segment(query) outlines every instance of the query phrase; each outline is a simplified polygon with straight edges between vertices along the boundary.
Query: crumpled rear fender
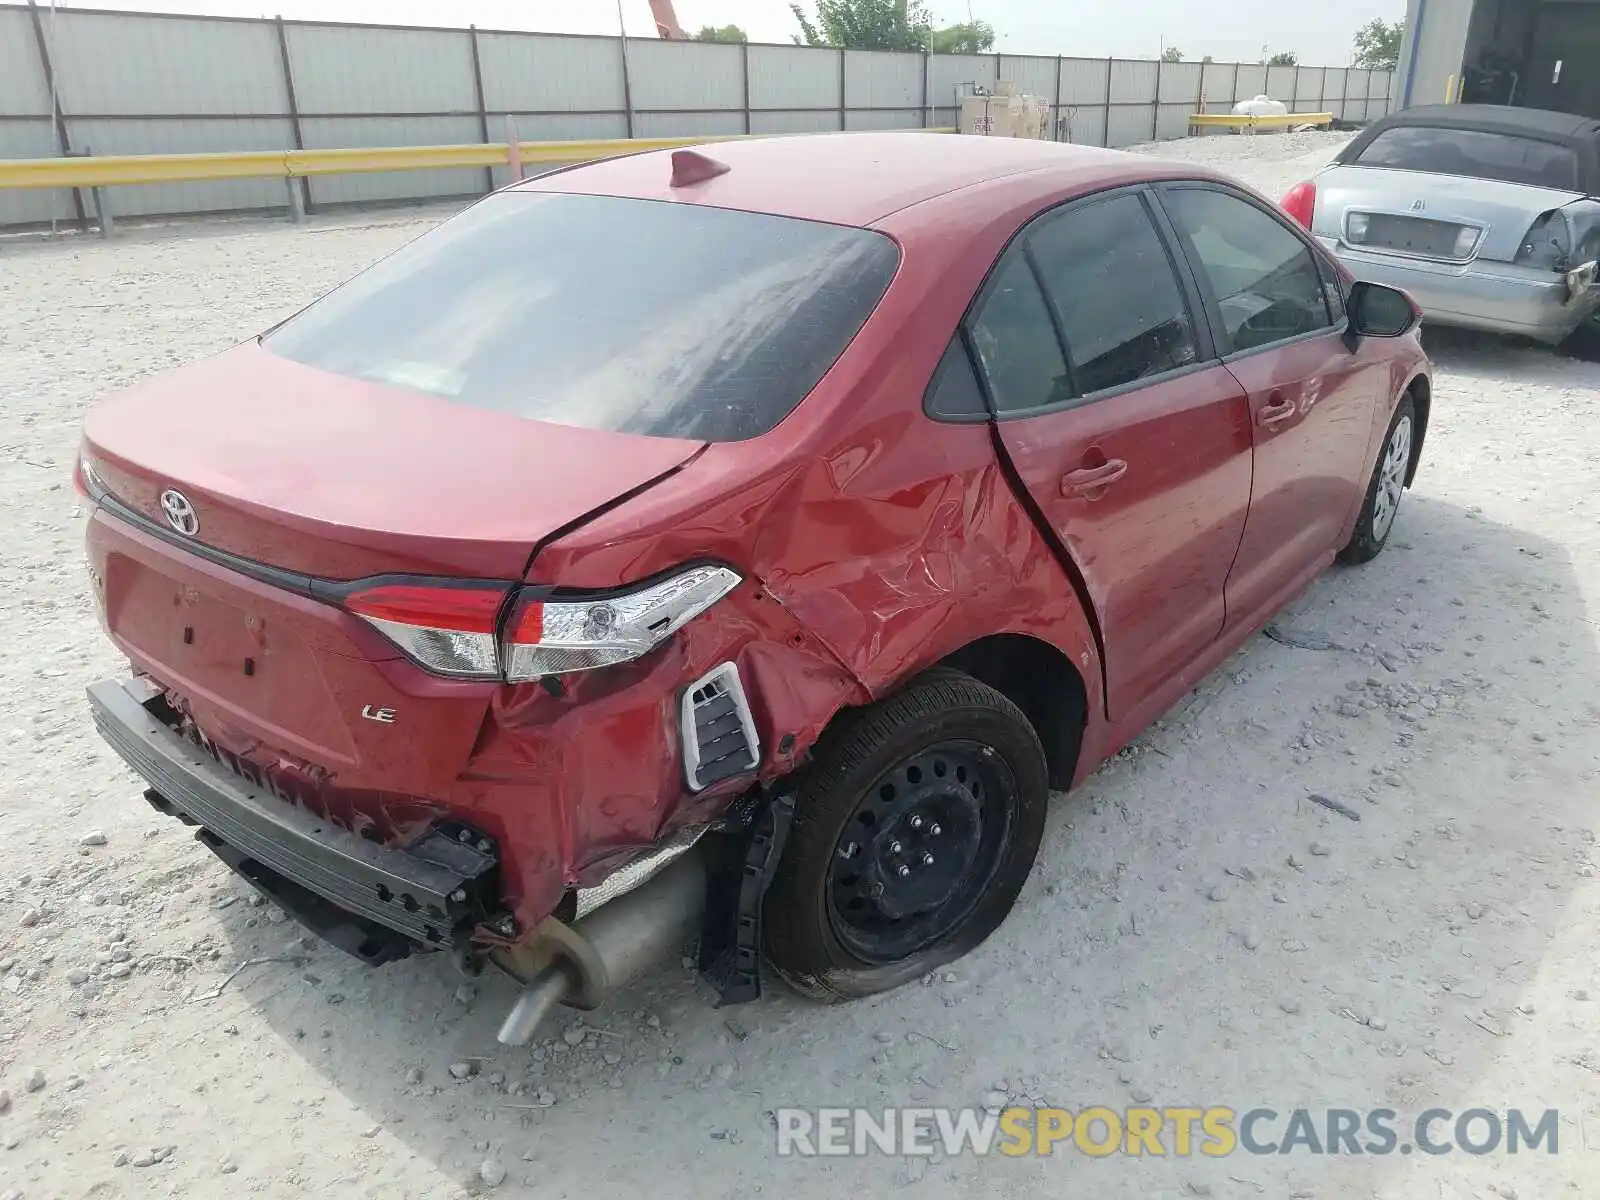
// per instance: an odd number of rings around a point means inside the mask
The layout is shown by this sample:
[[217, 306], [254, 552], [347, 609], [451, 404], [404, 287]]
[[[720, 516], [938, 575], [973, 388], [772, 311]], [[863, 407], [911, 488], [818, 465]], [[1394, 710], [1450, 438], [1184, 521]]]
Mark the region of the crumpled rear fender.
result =
[[683, 827], [710, 821], [755, 780], [749, 774], [694, 793], [686, 781], [680, 729], [680, 701], [686, 686], [726, 661], [737, 664], [761, 740], [761, 779], [773, 780], [791, 772], [834, 711], [865, 697], [847, 671], [753, 578], [655, 652], [636, 662], [565, 678], [560, 696], [537, 684], [508, 686], [497, 692], [460, 782], [474, 793], [467, 807], [502, 842], [506, 897], [525, 928], [552, 911], [568, 888], [592, 886], [643, 850]]
[[[911, 678], [977, 640], [1001, 633], [1026, 635], [1056, 648], [1082, 677], [1089, 711], [1086, 758], [1103, 711], [1100, 657], [1091, 627], [1062, 566], [1016, 497], [996, 458], [987, 427], [900, 421], [823, 455], [781, 459], [729, 486], [740, 447], [712, 446], [692, 467], [538, 553], [529, 581], [587, 588], [613, 586], [701, 559], [725, 560], [747, 576], [745, 586], [680, 632], [673, 646], [639, 664], [576, 677], [570, 698], [553, 704], [540, 691], [495, 714], [505, 736], [564, 756], [549, 767], [583, 781], [569, 789], [569, 873], [580, 874], [614, 847], [636, 846], [667, 829], [705, 816], [728, 797], [686, 795], [676, 748], [676, 703], [683, 687], [720, 661], [738, 661], [763, 742], [763, 779], [780, 778], [800, 764], [838, 711], [891, 693]], [[588, 722], [610, 730], [602, 748], [579, 741]], [[600, 765], [594, 754], [619, 754], [635, 747], [625, 766]], [[572, 714], [553, 726], [546, 717], [558, 711]]]

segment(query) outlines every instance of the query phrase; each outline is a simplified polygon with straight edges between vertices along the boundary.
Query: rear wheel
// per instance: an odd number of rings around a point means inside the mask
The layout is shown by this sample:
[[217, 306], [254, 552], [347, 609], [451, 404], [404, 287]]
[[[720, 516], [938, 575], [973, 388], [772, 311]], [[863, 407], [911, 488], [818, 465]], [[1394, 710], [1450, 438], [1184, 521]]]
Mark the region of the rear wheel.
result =
[[797, 990], [820, 999], [855, 998], [897, 986], [973, 949], [997, 927], [1011, 909], [1037, 854], [1049, 795], [1045, 757], [1037, 735], [1024, 714], [1001, 693], [957, 671], [939, 668], [889, 699], [846, 716], [822, 738], [801, 785], [794, 824], [764, 906], [766, 955], [777, 972]]
[[1401, 400], [1393, 416], [1369, 484], [1363, 506], [1351, 538], [1338, 557], [1346, 563], [1363, 563], [1375, 558], [1383, 549], [1392, 530], [1410, 467], [1416, 425], [1413, 401], [1408, 392]]

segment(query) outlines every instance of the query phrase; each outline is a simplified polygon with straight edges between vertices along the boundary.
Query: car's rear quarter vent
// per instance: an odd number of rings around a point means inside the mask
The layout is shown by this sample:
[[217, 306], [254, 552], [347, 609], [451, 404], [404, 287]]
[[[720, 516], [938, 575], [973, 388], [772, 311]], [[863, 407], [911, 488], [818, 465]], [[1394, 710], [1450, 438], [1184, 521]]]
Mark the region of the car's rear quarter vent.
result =
[[691, 788], [698, 790], [753, 769], [759, 764], [759, 740], [736, 666], [730, 661], [719, 666], [687, 688], [682, 701], [682, 732], [687, 780]]

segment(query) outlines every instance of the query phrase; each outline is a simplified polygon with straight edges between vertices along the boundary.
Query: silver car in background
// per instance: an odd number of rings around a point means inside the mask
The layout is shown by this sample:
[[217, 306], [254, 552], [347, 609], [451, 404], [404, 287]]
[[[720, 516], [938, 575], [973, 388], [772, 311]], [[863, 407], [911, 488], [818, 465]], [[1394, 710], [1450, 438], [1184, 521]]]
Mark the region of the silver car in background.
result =
[[1333, 164], [1286, 194], [1281, 206], [1324, 243], [1357, 279], [1404, 289], [1420, 305], [1428, 323], [1525, 336], [1548, 344], [1561, 343], [1600, 308], [1596, 261], [1600, 254], [1600, 122], [1568, 114], [1489, 105], [1445, 105], [1407, 109], [1374, 122], [1342, 150]]

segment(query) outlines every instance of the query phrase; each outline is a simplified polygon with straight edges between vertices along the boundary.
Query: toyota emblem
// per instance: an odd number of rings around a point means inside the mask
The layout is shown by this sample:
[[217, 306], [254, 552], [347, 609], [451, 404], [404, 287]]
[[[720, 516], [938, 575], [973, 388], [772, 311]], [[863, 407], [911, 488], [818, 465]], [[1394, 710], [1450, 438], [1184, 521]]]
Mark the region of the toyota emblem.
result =
[[188, 537], [193, 537], [198, 533], [199, 525], [198, 515], [193, 505], [185, 495], [173, 489], [167, 489], [161, 493], [159, 500], [162, 510], [169, 525], [179, 533]]

